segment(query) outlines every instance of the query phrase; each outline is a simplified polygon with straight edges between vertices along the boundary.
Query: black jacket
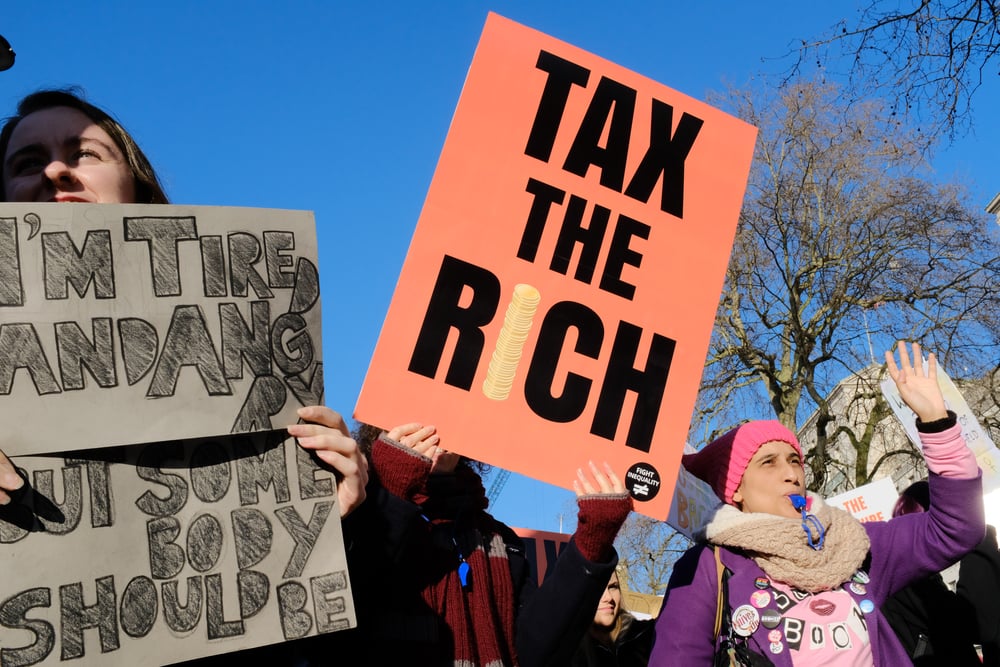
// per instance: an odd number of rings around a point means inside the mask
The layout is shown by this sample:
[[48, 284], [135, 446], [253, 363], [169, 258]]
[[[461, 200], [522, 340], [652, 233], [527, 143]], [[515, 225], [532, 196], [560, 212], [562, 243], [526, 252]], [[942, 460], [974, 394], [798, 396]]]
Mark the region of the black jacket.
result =
[[654, 629], [655, 621], [651, 619], [637, 619], [630, 616], [630, 621], [625, 625], [612, 646], [604, 645], [588, 633], [580, 644], [571, 661], [570, 667], [644, 667], [648, 664], [655, 634]]

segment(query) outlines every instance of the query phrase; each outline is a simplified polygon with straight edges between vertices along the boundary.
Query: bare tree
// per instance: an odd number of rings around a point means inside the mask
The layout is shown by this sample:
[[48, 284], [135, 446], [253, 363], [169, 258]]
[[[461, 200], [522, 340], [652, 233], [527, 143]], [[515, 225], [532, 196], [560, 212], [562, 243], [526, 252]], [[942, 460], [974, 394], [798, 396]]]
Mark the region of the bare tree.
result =
[[988, 75], [998, 75], [997, 58], [1000, 48], [1000, 4], [994, 0], [921, 0], [912, 4], [872, 0], [861, 10], [856, 22], [840, 21], [826, 37], [802, 42], [798, 71], [815, 57], [821, 67], [835, 67], [838, 56], [851, 58], [850, 84], [862, 96], [869, 96], [875, 88], [884, 96], [889, 92], [895, 101], [891, 112], [928, 122], [927, 133], [943, 130], [951, 136], [968, 126], [971, 99]]
[[626, 587], [631, 591], [658, 595], [664, 593], [673, 564], [692, 542], [665, 523], [633, 512], [619, 532], [615, 542], [620, 557], [619, 569], [626, 581]]
[[[956, 183], [934, 183], [923, 161], [923, 137], [874, 101], [846, 104], [835, 86], [802, 80], [779, 89], [731, 90], [721, 102], [760, 129], [754, 163], [717, 317], [691, 441], [705, 440], [747, 417], [776, 418], [794, 430], [805, 415], [800, 410], [816, 411], [817, 448], [809, 460], [814, 480], [822, 481], [829, 462], [825, 445], [842, 425], [826, 397], [837, 382], [868, 365], [881, 363], [882, 354], [898, 338], [922, 341], [965, 375], [976, 376], [995, 366], [1000, 343], [977, 313], [997, 306], [999, 266], [995, 225], [967, 203], [965, 190]], [[860, 455], [871, 441], [871, 432], [854, 431], [855, 449]], [[866, 456], [863, 465], [852, 478], [860, 481], [869, 471]]]

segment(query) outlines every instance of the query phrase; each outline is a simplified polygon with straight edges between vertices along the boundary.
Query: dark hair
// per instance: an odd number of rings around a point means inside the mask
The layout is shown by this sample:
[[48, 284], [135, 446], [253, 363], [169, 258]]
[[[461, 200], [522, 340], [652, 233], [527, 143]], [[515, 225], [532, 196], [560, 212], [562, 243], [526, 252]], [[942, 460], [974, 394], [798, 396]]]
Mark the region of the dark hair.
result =
[[2, 186], [4, 178], [4, 161], [12, 134], [19, 122], [32, 113], [56, 107], [67, 107], [81, 112], [108, 134], [121, 152], [134, 179], [135, 203], [150, 204], [169, 204], [167, 197], [151, 164], [136, 142], [120, 123], [108, 113], [84, 100], [81, 93], [74, 89], [48, 89], [29, 94], [18, 103], [16, 115], [7, 118], [0, 132], [0, 201], [6, 201], [6, 194]]
[[912, 484], [903, 491], [894, 506], [892, 516], [895, 517], [905, 514], [916, 513], [927, 511], [930, 505], [929, 488], [929, 483], [925, 480], [920, 480]]

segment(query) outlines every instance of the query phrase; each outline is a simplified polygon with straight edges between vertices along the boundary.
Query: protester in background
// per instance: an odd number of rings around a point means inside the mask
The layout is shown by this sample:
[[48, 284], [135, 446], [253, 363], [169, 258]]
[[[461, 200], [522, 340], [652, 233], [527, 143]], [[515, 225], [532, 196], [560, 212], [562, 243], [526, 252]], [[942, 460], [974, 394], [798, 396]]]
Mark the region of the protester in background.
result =
[[[471, 461], [445, 449], [434, 426], [410, 422], [385, 432], [363, 425], [355, 435], [364, 450], [370, 445], [371, 478], [364, 503], [343, 523], [352, 579], [357, 575], [367, 584], [362, 595], [355, 596], [358, 629], [330, 637], [337, 653], [365, 654], [357, 663], [366, 665], [547, 666], [567, 663], [592, 620], [595, 607], [618, 561], [612, 542], [631, 508], [631, 499], [611, 469], [589, 464], [589, 475], [581, 469], [574, 484], [579, 506], [577, 531], [540, 588], [524, 551], [523, 541], [511, 529], [490, 515], [482, 480]], [[307, 428], [288, 426], [303, 447], [322, 453], [324, 443], [298, 437]], [[317, 638], [312, 664], [332, 664], [323, 642]], [[345, 641], [353, 635], [354, 647], [345, 649]]]
[[[916, 667], [980, 665], [981, 661], [975, 649], [977, 642], [977, 625], [973, 608], [947, 586], [941, 574], [937, 572], [915, 582], [890, 596], [881, 609]], [[893, 509], [893, 517], [923, 512], [929, 508], [929, 485], [927, 481], [917, 481], [902, 492]]]
[[[685, 468], [710, 485], [723, 502], [703, 532], [708, 544], [695, 545], [675, 565], [657, 623], [651, 665], [710, 666], [724, 641], [745, 658], [768, 659], [778, 666], [825, 664], [895, 666], [909, 664], [909, 658], [879, 609], [888, 596], [908, 584], [942, 569], [974, 547], [984, 534], [981, 475], [972, 452], [966, 447], [954, 413], [947, 411], [937, 379], [934, 354], [924, 364], [918, 343], [912, 345], [912, 363], [904, 343], [899, 342], [899, 367], [890, 351], [886, 353], [888, 371], [905, 403], [914, 411], [930, 478], [930, 511], [864, 524], [805, 490], [801, 448], [794, 434], [777, 421], [748, 422], [714, 441], [700, 451], [684, 457]], [[719, 601], [719, 578], [728, 597], [729, 613]], [[715, 633], [717, 611], [722, 607], [722, 627], [732, 631]]]
[[654, 621], [650, 619], [638, 619], [625, 608], [619, 577], [616, 571], [612, 576], [599, 602], [592, 624], [572, 659], [571, 667], [645, 667], [648, 663], [654, 636]]

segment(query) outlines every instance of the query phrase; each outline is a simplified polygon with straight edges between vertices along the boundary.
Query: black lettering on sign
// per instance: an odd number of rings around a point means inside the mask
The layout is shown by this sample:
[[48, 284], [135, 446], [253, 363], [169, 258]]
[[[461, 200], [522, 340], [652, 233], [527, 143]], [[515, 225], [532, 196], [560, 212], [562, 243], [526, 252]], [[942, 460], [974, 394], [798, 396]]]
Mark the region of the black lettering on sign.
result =
[[287, 503], [290, 498], [284, 447], [268, 447], [264, 452], [259, 453], [251, 438], [247, 437], [234, 436], [238, 486], [241, 506], [255, 505], [259, 502], [257, 489], [266, 490], [272, 487], [275, 503]]
[[53, 651], [55, 644], [55, 628], [49, 623], [42, 620], [28, 617], [28, 612], [35, 608], [46, 608], [51, 606], [51, 590], [39, 587], [23, 591], [0, 603], [0, 626], [12, 629], [24, 629], [34, 636], [33, 642], [23, 647], [9, 648], [6, 641], [0, 643], [0, 665], [7, 667], [22, 667], [39, 663]]
[[26, 368], [30, 374], [37, 393], [41, 395], [61, 393], [53, 372], [33, 324], [27, 323], [0, 323], [0, 395], [10, 395], [15, 371], [20, 368]]
[[62, 491], [63, 503], [58, 503], [52, 499], [58, 497], [55, 493], [54, 470], [36, 470], [33, 475], [33, 485], [35, 493], [49, 500], [57, 510], [55, 514], [57, 520], [51, 520], [50, 517], [39, 515], [38, 517], [44, 527], [45, 531], [54, 534], [67, 534], [73, 531], [79, 524], [82, 513], [82, 471], [80, 466], [67, 466], [62, 468]]
[[81, 390], [85, 388], [84, 367], [100, 386], [105, 388], [117, 386], [117, 377], [115, 365], [112, 332], [112, 320], [108, 318], [93, 318], [91, 322], [93, 341], [88, 338], [76, 322], [58, 322], [54, 324], [55, 338], [63, 390]]
[[[467, 390], [471, 388], [485, 344], [485, 336], [481, 328], [494, 319], [500, 301], [501, 287], [499, 279], [489, 271], [445, 254], [408, 367], [408, 371], [432, 378], [436, 376], [450, 332], [454, 329], [459, 334], [445, 380], [446, 384]], [[471, 290], [471, 298], [465, 298], [467, 290]]]
[[17, 218], [0, 218], [0, 307], [7, 306], [23, 306], [25, 299], [20, 267], [19, 245], [17, 235]]
[[71, 284], [79, 297], [83, 298], [92, 282], [94, 286], [94, 296], [99, 299], [115, 299], [115, 282], [110, 232], [106, 230], [92, 230], [87, 233], [82, 249], [78, 250], [67, 232], [54, 232], [41, 234], [43, 270], [46, 300], [63, 300], [68, 298], [67, 284]]
[[142, 638], [149, 634], [153, 628], [158, 614], [158, 601], [155, 584], [148, 576], [136, 576], [131, 579], [123, 592], [120, 605], [121, 628], [128, 636], [134, 638]]
[[276, 515], [295, 542], [295, 546], [284, 571], [283, 578], [291, 578], [301, 576], [309, 557], [335, 503], [328, 501], [314, 503], [311, 517], [308, 524], [304, 523], [295, 508], [290, 506], [281, 508], [275, 511]]
[[308, 635], [313, 625], [312, 618], [306, 608], [308, 600], [308, 594], [305, 588], [297, 581], [287, 581], [277, 586], [277, 597], [283, 635], [285, 640], [297, 639]]
[[210, 571], [217, 565], [221, 557], [224, 535], [224, 530], [220, 521], [211, 514], [204, 513], [198, 515], [193, 519], [188, 527], [186, 539], [186, 550], [189, 563], [195, 571], [203, 573]]
[[282, 251], [295, 249], [294, 235], [290, 232], [278, 231], [266, 231], [262, 234], [263, 240], [265, 264], [268, 276], [268, 282], [271, 287], [282, 288], [293, 287], [295, 278], [293, 272], [284, 269], [293, 265], [293, 258]]
[[[586, 225], [583, 220], [587, 215], [588, 202], [579, 196], [570, 195], [559, 229], [549, 269], [563, 275], [568, 275], [576, 247], [580, 248], [574, 279], [587, 284], [592, 284], [604, 245], [613, 211], [605, 207], [595, 204]], [[643, 255], [632, 247], [634, 237], [649, 239], [650, 226], [624, 215], [617, 215], [615, 221], [599, 286], [603, 290], [630, 300], [634, 297], [636, 286], [622, 279], [622, 273], [626, 265], [639, 268]], [[535, 262], [553, 205], [560, 205], [565, 199], [565, 192], [535, 179], [529, 179], [525, 191], [534, 195], [518, 250], [518, 257], [530, 262]]]
[[226, 268], [223, 248], [222, 237], [217, 235], [208, 235], [199, 237], [202, 264], [203, 282], [203, 289], [205, 297], [224, 297], [228, 295], [226, 276]]
[[266, 604], [269, 598], [269, 579], [263, 573], [251, 570], [242, 570], [237, 573], [237, 585], [240, 610], [240, 618], [245, 619], [250, 618], [258, 613]]
[[339, 571], [311, 578], [310, 583], [318, 633], [325, 633], [349, 628], [349, 620], [342, 618], [336, 618], [346, 613], [346, 605], [345, 596], [348, 585], [347, 577], [345, 571]]
[[609, 363], [596, 408], [591, 433], [609, 439], [614, 439], [626, 396], [629, 391], [635, 392], [637, 396], [635, 406], [626, 440], [628, 446], [645, 452], [649, 451], [670, 368], [675, 347], [675, 340], [654, 333], [647, 357], [645, 368], [640, 370], [634, 367], [642, 335], [642, 328], [623, 321], [619, 325], [613, 346]]
[[217, 355], [202, 311], [199, 306], [176, 306], [163, 344], [163, 348], [147, 393], [148, 397], [158, 397], [173, 396], [181, 368], [185, 366], [195, 366], [209, 395], [231, 395], [231, 389], [224, 375], [221, 363]]
[[136, 384], [152, 370], [157, 354], [159, 339], [154, 326], [148, 322], [139, 318], [121, 318], [117, 323], [121, 348], [121, 353], [126, 375], [126, 380], [129, 386]]
[[[625, 180], [633, 124], [637, 103], [635, 90], [607, 77], [600, 77], [562, 166], [565, 171], [584, 177], [592, 165], [600, 169], [600, 185], [645, 203], [648, 202], [656, 185], [662, 181], [660, 210], [683, 219], [684, 164], [703, 125], [703, 120], [684, 112], [674, 129], [673, 124], [673, 107], [653, 97], [650, 112], [650, 137], [644, 154], [626, 187]], [[549, 163], [573, 87], [586, 88], [591, 71], [543, 50], [536, 64], [537, 69], [548, 73], [525, 149], [525, 154]]]
[[222, 349], [222, 360], [225, 376], [229, 379], [242, 379], [244, 359], [255, 377], [271, 374], [270, 352], [271, 344], [269, 339], [270, 319], [270, 307], [267, 301], [255, 301], [250, 303], [250, 325], [244, 320], [237, 305], [233, 303], [219, 303], [219, 315], [221, 327]]
[[212, 574], [205, 576], [207, 635], [210, 640], [239, 636], [244, 634], [244, 625], [242, 620], [235, 620], [227, 621], [224, 606], [222, 591], [222, 579], [220, 574]]
[[178, 246], [181, 241], [198, 239], [195, 217], [127, 217], [123, 219], [125, 240], [129, 241], [146, 242], [149, 248], [150, 258], [150, 268], [154, 294], [159, 297], [181, 295], [181, 287]]
[[585, 409], [593, 381], [577, 373], [567, 372], [562, 383], [563, 389], [561, 395], [555, 396], [552, 389], [557, 385], [556, 378], [565, 345], [571, 330], [576, 334], [573, 352], [595, 360], [599, 357], [604, 335], [602, 322], [598, 314], [586, 306], [573, 302], [560, 302], [550, 307], [541, 324], [536, 344], [525, 379], [524, 392], [527, 404], [535, 413], [544, 419], [560, 423], [570, 422], [580, 417]]
[[201, 576], [191, 576], [186, 579], [186, 591], [184, 597], [185, 603], [181, 604], [177, 580], [162, 582], [161, 588], [164, 616], [167, 625], [172, 631], [183, 634], [191, 631], [197, 626], [201, 619], [204, 606], [204, 599]]
[[231, 518], [233, 528], [235, 548], [238, 568], [242, 570], [252, 567], [262, 561], [270, 552], [273, 540], [273, 531], [271, 523], [261, 511], [254, 508], [240, 508], [232, 511]]
[[230, 271], [231, 289], [233, 296], [246, 297], [251, 286], [258, 298], [273, 298], [273, 293], [269, 288], [255, 266], [263, 257], [261, 246], [256, 237], [251, 234], [236, 231], [228, 236], [228, 241], [230, 257]]
[[97, 627], [101, 654], [116, 650], [120, 645], [114, 577], [108, 576], [95, 580], [96, 602], [92, 605], [85, 604], [82, 583], [69, 584], [59, 587], [60, 603], [60, 635], [61, 659], [64, 661], [84, 656], [84, 630]]
[[277, 317], [271, 329], [271, 352], [276, 363], [281, 371], [287, 375], [296, 375], [303, 372], [311, 366], [315, 356], [314, 343], [309, 333], [305, 319], [299, 314], [294, 312], [288, 312]]

